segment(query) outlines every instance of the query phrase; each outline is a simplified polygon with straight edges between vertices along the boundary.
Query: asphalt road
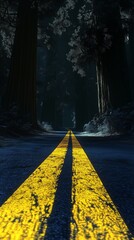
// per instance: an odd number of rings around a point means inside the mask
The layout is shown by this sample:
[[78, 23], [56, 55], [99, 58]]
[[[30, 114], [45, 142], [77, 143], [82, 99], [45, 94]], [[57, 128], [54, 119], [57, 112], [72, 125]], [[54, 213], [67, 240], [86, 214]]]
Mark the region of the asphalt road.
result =
[[28, 137], [24, 138], [24, 137], [16, 139], [12, 138], [7, 139], [3, 140], [3, 145], [0, 149], [0, 205], [2, 205], [5, 201], [27, 178], [48, 156], [57, 146], [64, 136], [65, 132], [61, 133], [59, 133], [47, 134], [39, 136], [33, 137]]
[[[105, 188], [129, 229], [134, 236], [134, 161], [134, 138], [127, 136], [103, 137], [88, 137], [75, 133], [76, 136], [86, 153], [103, 183]], [[0, 147], [0, 204], [2, 205], [13, 193], [46, 158], [57, 146], [65, 135], [65, 132], [57, 132], [50, 134], [41, 136], [18, 139], [10, 139], [3, 144], [4, 146]], [[58, 182], [58, 187], [56, 191], [55, 200], [51, 216], [48, 220], [48, 224], [45, 239], [51, 240], [53, 239], [57, 240], [69, 239], [69, 229], [71, 209], [72, 170], [72, 146], [70, 141], [69, 144], [69, 148]], [[56, 215], [58, 220], [54, 225], [52, 224], [55, 218]], [[62, 230], [62, 236], [60, 239], [59, 234]]]
[[114, 137], [101, 138], [77, 137], [97, 172], [105, 187], [117, 208], [127, 225], [131, 232], [134, 234], [134, 137], [124, 136], [120, 137], [119, 135]]

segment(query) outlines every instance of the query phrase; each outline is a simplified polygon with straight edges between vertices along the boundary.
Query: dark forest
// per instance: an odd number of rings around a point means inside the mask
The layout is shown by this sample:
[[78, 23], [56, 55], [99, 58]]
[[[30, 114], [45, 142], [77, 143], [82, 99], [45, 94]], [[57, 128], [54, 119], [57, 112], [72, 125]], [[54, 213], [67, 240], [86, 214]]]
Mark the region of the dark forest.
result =
[[34, 129], [42, 131], [48, 128], [59, 129], [66, 129], [70, 128], [82, 131], [83, 129], [90, 132], [97, 131], [98, 127], [107, 125], [111, 134], [116, 131], [121, 133], [132, 132], [134, 129], [134, 110], [133, 106], [134, 96], [134, 4], [133, 0], [101, 0], [69, 1], [37, 0], [0, 0], [0, 59], [1, 63], [0, 70], [0, 129], [2, 134], [17, 132], [19, 133], [30, 132]]

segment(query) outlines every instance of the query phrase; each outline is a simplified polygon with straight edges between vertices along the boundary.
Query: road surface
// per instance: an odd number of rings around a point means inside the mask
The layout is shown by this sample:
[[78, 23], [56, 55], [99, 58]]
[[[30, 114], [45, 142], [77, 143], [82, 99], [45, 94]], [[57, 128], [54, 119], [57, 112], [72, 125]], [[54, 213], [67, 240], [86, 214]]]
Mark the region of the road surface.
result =
[[74, 239], [82, 240], [87, 239], [134, 239], [134, 173], [134, 150], [133, 145], [134, 141], [133, 137], [119, 137], [121, 136], [103, 138], [87, 137], [70, 131], [66, 134], [64, 133], [55, 133], [47, 135], [30, 138], [14, 140], [10, 141], [0, 148], [0, 201], [1, 205], [0, 212], [0, 239], [10, 240], [31, 239], [61, 240]]

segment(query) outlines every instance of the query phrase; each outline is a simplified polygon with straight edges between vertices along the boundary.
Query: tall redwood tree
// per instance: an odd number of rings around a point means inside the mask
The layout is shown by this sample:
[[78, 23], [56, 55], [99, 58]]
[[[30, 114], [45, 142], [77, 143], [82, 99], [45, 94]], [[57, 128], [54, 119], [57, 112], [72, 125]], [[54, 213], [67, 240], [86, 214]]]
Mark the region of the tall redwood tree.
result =
[[34, 125], [36, 125], [36, 60], [37, 38], [37, 1], [27, 0], [20, 0], [19, 3], [17, 22], [15, 35], [14, 44], [12, 52], [11, 64], [10, 73], [7, 89], [6, 96], [6, 107], [8, 110], [14, 105], [17, 107], [20, 117], [24, 119], [24, 121], [30, 121]]

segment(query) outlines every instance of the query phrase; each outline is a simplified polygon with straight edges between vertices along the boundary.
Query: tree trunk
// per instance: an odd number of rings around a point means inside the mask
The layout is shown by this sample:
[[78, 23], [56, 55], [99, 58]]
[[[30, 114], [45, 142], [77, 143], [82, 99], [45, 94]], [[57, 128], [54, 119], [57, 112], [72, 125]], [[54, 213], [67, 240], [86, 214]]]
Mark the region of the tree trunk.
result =
[[96, 65], [94, 61], [93, 61], [89, 63], [86, 69], [87, 70], [86, 73], [87, 77], [86, 78], [85, 90], [87, 106], [87, 112], [86, 117], [87, 115], [86, 123], [90, 120], [92, 120], [94, 116], [98, 113], [98, 107], [97, 90], [97, 78], [96, 74], [97, 70], [96, 69]]
[[25, 121], [30, 121], [34, 125], [36, 125], [36, 58], [37, 36], [37, 3], [30, 0], [20, 0], [18, 12], [18, 16], [16, 30], [13, 50], [12, 54], [11, 65], [9, 80], [7, 88], [7, 93], [6, 97], [7, 99], [6, 104], [6, 108], [9, 109], [14, 105], [17, 107], [20, 117]]
[[110, 107], [117, 108], [122, 106], [126, 104], [131, 100], [130, 93], [128, 68], [127, 63], [125, 51], [124, 37], [122, 29], [120, 14], [119, 7], [117, 2], [111, 2], [110, 0], [99, 2], [96, 0], [94, 0], [94, 11], [96, 18], [96, 25], [108, 29], [109, 35], [110, 33], [112, 42], [112, 46], [103, 53], [98, 52], [98, 57], [96, 65], [97, 65], [97, 75], [98, 97], [98, 104], [99, 112], [102, 113], [106, 111]]
[[118, 29], [115, 35], [113, 35], [113, 41], [111, 49], [103, 56], [104, 80], [108, 82], [110, 103], [113, 108], [117, 108], [122, 106], [126, 104], [131, 101], [130, 87], [129, 84], [129, 75], [127, 61], [125, 50], [124, 39], [122, 31], [122, 29]]
[[76, 125], [76, 129], [81, 131], [82, 129], [83, 131], [83, 127], [85, 123], [89, 120], [88, 115], [88, 104], [86, 92], [86, 80], [88, 79], [82, 78], [79, 76], [78, 75], [75, 81], [75, 92], [76, 96], [75, 103], [75, 113]]
[[96, 66], [97, 83], [98, 97], [98, 110], [100, 114], [101, 114], [106, 111], [107, 111], [110, 105], [109, 92], [109, 90], [107, 80], [108, 79], [104, 78], [105, 74], [104, 73], [104, 67], [101, 60], [98, 60]]
[[55, 124], [55, 114], [56, 108], [55, 110], [56, 106], [56, 100], [55, 96], [50, 94], [50, 95], [45, 92], [45, 96], [44, 97], [42, 109], [41, 122], [46, 122], [52, 125], [53, 128]]
[[[134, 17], [134, 16], [133, 16], [132, 16], [129, 28], [129, 38], [128, 51], [129, 67], [130, 76], [130, 80], [131, 94], [133, 100], [134, 102], [134, 19], [133, 19]], [[132, 14], [134, 15], [134, 13]]]

